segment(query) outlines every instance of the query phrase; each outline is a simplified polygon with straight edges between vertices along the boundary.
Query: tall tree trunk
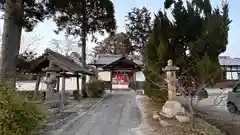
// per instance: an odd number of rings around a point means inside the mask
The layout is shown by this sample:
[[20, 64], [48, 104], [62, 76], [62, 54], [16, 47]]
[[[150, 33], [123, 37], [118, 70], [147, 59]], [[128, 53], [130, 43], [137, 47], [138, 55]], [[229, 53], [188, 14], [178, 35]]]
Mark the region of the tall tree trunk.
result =
[[[82, 38], [81, 36], [82, 42], [82, 62], [84, 68], [86, 64], [86, 45], [87, 29], [87, 24], [86, 9], [86, 2], [87, 1], [83, 0], [83, 17], [82, 32]], [[82, 75], [82, 88], [81, 93], [82, 91], [82, 97], [87, 97], [86, 88], [85, 89], [86, 79], [86, 75]]]
[[5, 83], [9, 83], [12, 87], [15, 87], [16, 77], [16, 59], [19, 53], [20, 44], [22, 27], [23, 9], [23, 1], [21, 0], [14, 0], [16, 1], [10, 0], [6, 0], [5, 3], [4, 23], [3, 27], [2, 46], [1, 50], [0, 69], [0, 74], [1, 80], [7, 82]]

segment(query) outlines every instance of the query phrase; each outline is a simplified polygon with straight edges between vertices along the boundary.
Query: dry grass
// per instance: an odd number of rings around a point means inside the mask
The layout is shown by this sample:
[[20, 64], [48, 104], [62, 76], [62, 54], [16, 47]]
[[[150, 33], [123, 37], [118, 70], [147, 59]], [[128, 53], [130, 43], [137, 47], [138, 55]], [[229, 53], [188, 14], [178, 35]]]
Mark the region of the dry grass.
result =
[[144, 135], [226, 135], [226, 134], [222, 132], [215, 127], [209, 124], [203, 120], [198, 118], [196, 123], [196, 127], [198, 127], [193, 131], [191, 131], [189, 127], [190, 127], [188, 123], [175, 123], [173, 126], [163, 127], [160, 125], [159, 121], [153, 119], [153, 111], [161, 111], [161, 110], [163, 103], [159, 103], [155, 101], [154, 101], [146, 96], [138, 96], [137, 99], [139, 106], [142, 112], [143, 122], [141, 129]]

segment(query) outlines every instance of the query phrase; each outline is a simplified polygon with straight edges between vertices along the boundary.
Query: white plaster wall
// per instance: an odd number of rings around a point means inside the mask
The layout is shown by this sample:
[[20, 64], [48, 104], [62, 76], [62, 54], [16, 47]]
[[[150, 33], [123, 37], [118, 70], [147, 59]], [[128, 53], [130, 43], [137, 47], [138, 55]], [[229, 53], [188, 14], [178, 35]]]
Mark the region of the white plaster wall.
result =
[[[77, 81], [76, 77], [71, 77], [73, 78], [69, 78], [65, 80], [65, 90], [76, 90], [77, 88]], [[79, 85], [80, 91], [82, 87], [81, 88], [82, 81], [83, 80], [79, 79]], [[60, 88], [59, 86], [60, 90], [62, 89], [62, 81], [61, 80], [62, 80], [60, 77]]]
[[128, 89], [130, 87], [126, 84], [112, 84], [112, 88], [115, 89]]
[[[27, 91], [31, 91], [35, 89], [36, 81], [17, 81], [16, 84], [16, 88], [19, 90]], [[46, 90], [46, 84], [42, 81], [41, 81], [39, 86], [39, 90], [42, 91], [42, 90]]]
[[136, 77], [136, 79], [135, 77], [136, 81], [145, 81], [145, 77], [142, 71], [139, 71], [135, 73]]
[[103, 80], [104, 81], [111, 81], [111, 72], [107, 71], [100, 71], [98, 74], [99, 79]]
[[[16, 88], [19, 90], [26, 91], [30, 90], [29, 91], [36, 89], [35, 88], [36, 81], [17, 81], [16, 84]], [[74, 77], [70, 78], [65, 79], [65, 90], [70, 91], [75, 90], [77, 89], [77, 85], [76, 78]], [[39, 90], [42, 91], [46, 90], [46, 84], [42, 81], [41, 81], [39, 86]], [[61, 83], [62, 78], [60, 78], [60, 91], [62, 88], [62, 81]], [[81, 90], [81, 79], [79, 79], [79, 87]]]
[[[30, 90], [34, 90], [35, 88], [36, 81], [17, 81], [16, 84], [16, 88], [19, 90], [23, 90], [25, 91]], [[65, 87], [66, 91], [70, 91], [75, 90], [77, 89], [76, 82], [76, 78], [74, 77], [70, 78], [68, 78], [64, 81], [66, 81]], [[101, 71], [103, 72], [99, 72], [99, 79], [102, 79], [104, 81], [110, 81], [111, 72], [107, 71]], [[146, 79], [141, 71], [138, 72], [136, 72], [136, 81], [143, 81]], [[42, 81], [41, 81], [39, 86], [39, 90], [41, 91], [46, 90], [46, 84]], [[111, 86], [113, 86], [113, 88], [117, 88], [121, 89], [128, 88], [128, 85], [118, 85], [116, 84]], [[79, 87], [81, 90], [81, 77], [79, 80]], [[60, 79], [60, 90], [62, 89], [62, 85], [61, 80], [63, 79]], [[90, 77], [88, 75], [87, 78], [87, 82], [88, 82]]]

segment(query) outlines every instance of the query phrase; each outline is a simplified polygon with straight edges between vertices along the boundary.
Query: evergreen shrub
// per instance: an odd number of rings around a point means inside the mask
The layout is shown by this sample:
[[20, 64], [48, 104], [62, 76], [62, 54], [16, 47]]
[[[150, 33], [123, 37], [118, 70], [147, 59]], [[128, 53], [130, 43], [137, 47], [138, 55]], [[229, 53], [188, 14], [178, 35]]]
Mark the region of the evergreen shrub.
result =
[[104, 82], [100, 80], [96, 79], [92, 79], [91, 81], [87, 83], [85, 88], [86, 88], [87, 95], [90, 97], [96, 98], [101, 97], [104, 93], [105, 91], [104, 86]]
[[47, 108], [46, 108], [42, 105], [38, 103], [32, 102], [34, 101], [29, 101], [18, 93], [15, 88], [13, 88], [5, 84], [1, 83], [0, 86], [0, 134], [3, 135], [32, 135], [36, 134], [46, 118], [48, 113], [46, 112]]

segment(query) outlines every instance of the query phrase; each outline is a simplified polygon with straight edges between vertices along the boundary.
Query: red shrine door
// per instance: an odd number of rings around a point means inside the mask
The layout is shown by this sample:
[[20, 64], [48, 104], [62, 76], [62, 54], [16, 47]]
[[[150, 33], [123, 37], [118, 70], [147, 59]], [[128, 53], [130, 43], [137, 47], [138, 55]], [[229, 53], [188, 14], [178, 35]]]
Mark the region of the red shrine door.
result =
[[130, 72], [113, 72], [112, 75], [112, 88], [115, 89], [129, 89], [129, 84], [133, 81], [132, 78], [132, 73]]

